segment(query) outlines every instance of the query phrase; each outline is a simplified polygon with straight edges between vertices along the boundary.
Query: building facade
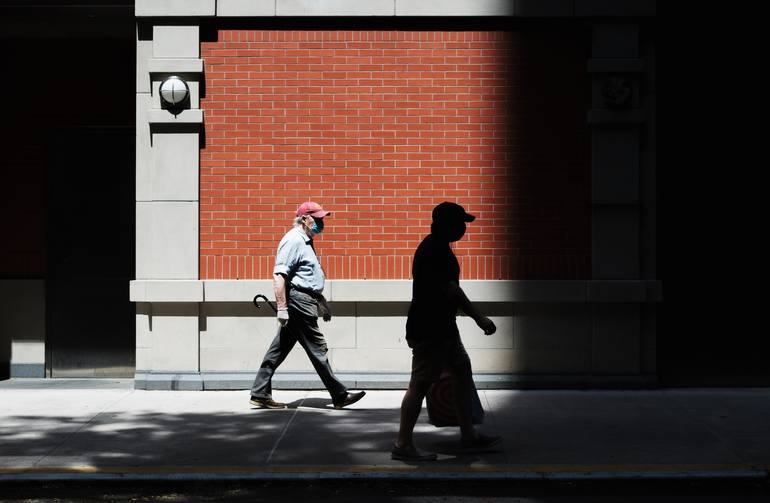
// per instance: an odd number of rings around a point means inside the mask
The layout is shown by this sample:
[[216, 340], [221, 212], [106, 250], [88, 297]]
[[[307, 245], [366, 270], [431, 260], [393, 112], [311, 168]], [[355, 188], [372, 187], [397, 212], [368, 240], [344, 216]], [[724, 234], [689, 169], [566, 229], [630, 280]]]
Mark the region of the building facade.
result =
[[[324, 326], [332, 365], [344, 380], [359, 388], [403, 386], [408, 380], [411, 353], [404, 341], [404, 322], [410, 296], [410, 255], [429, 230], [431, 207], [444, 200], [457, 201], [479, 217], [455, 248], [462, 267], [462, 282], [471, 299], [482, 303], [500, 329], [493, 337], [485, 337], [466, 316], [459, 323], [480, 386], [607, 383], [647, 383], [655, 381], [655, 306], [660, 290], [654, 274], [654, 160], [650, 132], [654, 118], [643, 24], [655, 7], [644, 1], [609, 5], [599, 2], [403, 2], [399, 1], [255, 2], [209, 0], [190, 2], [137, 2], [137, 266], [130, 299], [137, 304], [136, 382], [140, 388], [247, 388], [277, 327], [270, 311], [258, 312], [250, 302], [256, 292], [272, 296], [271, 276], [276, 245], [303, 200], [317, 200], [334, 213], [317, 246], [329, 280], [326, 292], [336, 316]], [[277, 386], [319, 385], [308, 361], [297, 349], [276, 374]], [[181, 110], [169, 110], [158, 95], [161, 84], [173, 75], [186, 81], [190, 91], [189, 103]]]
[[[455, 0], [449, 2], [386, 0], [349, 1], [137, 0], [135, 6], [135, 176], [131, 183], [130, 243], [134, 268], [129, 284], [132, 338], [121, 362], [107, 362], [106, 349], [85, 363], [57, 368], [50, 333], [57, 325], [49, 313], [37, 336], [8, 344], [11, 376], [133, 375], [138, 389], [246, 389], [278, 327], [271, 310], [257, 310], [250, 302], [256, 293], [272, 296], [272, 268], [277, 241], [290, 226], [297, 205], [310, 199], [334, 212], [316, 246], [327, 276], [326, 297], [331, 301], [335, 318], [321, 327], [328, 339], [331, 364], [343, 382], [359, 388], [400, 388], [408, 382], [411, 354], [404, 339], [404, 324], [411, 294], [410, 269], [413, 251], [430, 229], [431, 208], [443, 200], [456, 201], [478, 217], [454, 249], [462, 268], [461, 286], [499, 326], [496, 334], [488, 338], [464, 315], [458, 321], [479, 387], [651, 385], [656, 383], [656, 312], [662, 289], [656, 273], [656, 234], [654, 2]], [[275, 376], [275, 387], [321, 387], [306, 356], [297, 348]], [[159, 91], [169, 79], [183, 83], [187, 98], [173, 106]], [[17, 302], [20, 283], [2, 283], [7, 307]], [[25, 327], [29, 316], [16, 314], [7, 323]], [[23, 303], [24, 309], [50, 309], [45, 306]]]

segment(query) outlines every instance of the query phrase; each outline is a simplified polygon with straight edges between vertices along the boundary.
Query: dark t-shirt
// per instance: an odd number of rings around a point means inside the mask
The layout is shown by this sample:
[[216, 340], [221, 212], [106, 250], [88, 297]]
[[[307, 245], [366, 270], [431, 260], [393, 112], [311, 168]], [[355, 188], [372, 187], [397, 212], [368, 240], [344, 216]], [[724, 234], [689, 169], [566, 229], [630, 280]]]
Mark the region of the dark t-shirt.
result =
[[445, 286], [449, 281], [459, 282], [460, 266], [448, 243], [438, 240], [432, 235], [428, 235], [418, 247], [415, 253], [412, 270], [413, 284], [413, 293], [406, 326], [406, 339], [411, 348], [418, 342], [440, 339], [459, 334], [456, 323], [457, 307], [446, 297]]

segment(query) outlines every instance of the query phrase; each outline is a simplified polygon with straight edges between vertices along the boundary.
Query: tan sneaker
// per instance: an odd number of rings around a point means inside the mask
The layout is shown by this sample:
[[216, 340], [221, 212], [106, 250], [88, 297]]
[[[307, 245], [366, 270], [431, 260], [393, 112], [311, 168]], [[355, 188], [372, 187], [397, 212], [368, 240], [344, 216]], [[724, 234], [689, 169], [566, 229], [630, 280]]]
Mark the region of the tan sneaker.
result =
[[276, 402], [271, 398], [264, 399], [258, 398], [252, 396], [249, 403], [255, 407], [261, 409], [287, 409], [287, 404], [278, 402]]

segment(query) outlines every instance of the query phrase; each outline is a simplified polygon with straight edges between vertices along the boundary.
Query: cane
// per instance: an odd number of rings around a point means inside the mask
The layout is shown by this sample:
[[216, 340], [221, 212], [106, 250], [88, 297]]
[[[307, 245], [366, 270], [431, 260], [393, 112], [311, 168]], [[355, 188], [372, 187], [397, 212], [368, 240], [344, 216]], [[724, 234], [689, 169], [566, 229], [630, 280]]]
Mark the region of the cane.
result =
[[269, 302], [266, 296], [261, 294], [257, 294], [253, 299], [253, 303], [256, 308], [261, 309], [261, 305], [258, 303], [258, 299], [263, 299], [264, 301], [271, 309], [277, 313], [277, 309]]

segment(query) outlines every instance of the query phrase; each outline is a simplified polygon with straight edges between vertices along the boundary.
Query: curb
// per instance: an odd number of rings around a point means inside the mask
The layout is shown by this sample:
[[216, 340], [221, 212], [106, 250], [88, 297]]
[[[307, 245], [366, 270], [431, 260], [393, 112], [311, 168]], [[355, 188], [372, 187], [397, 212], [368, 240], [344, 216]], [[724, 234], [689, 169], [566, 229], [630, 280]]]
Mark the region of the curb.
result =
[[475, 467], [454, 467], [448, 471], [445, 467], [359, 465], [346, 467], [332, 466], [242, 467], [197, 467], [193, 466], [175, 467], [95, 467], [85, 466], [63, 467], [0, 468], [0, 482], [25, 481], [116, 481], [121, 480], [166, 481], [242, 481], [317, 480], [429, 480], [445, 481], [456, 480], [555, 480], [563, 481], [596, 480], [657, 480], [718, 479], [764, 479], [770, 477], [770, 467], [760, 467], [747, 465], [667, 465], [599, 466], [551, 465]]

